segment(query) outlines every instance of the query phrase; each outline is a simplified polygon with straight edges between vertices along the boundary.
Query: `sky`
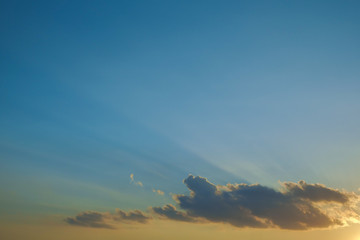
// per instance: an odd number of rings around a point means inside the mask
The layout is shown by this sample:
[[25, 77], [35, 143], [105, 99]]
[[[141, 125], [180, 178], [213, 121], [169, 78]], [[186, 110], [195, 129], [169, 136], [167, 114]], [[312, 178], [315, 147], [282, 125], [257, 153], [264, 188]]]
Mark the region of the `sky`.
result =
[[0, 1], [0, 238], [5, 240], [32, 239], [189, 239], [301, 239], [360, 240], [360, 126], [360, 27], [359, 2], [351, 0], [281, 1], [158, 0], [84, 1], [79, 0], [25, 1]]

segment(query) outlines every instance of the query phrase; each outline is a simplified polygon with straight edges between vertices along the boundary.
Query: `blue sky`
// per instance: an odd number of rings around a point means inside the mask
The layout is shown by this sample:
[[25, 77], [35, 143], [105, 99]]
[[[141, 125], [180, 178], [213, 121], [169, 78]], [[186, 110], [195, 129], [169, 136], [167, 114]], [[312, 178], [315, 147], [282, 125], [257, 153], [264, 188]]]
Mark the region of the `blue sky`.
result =
[[[191, 174], [204, 176], [220, 185], [229, 182], [256, 182], [269, 186], [276, 186], [278, 181], [296, 181], [304, 179], [354, 191], [359, 188], [360, 147], [360, 71], [359, 66], [360, 54], [359, 3], [355, 1], [108, 1], [2, 1], [0, 8], [1, 45], [0, 120], [1, 195], [7, 196], [2, 198], [1, 211], [8, 214], [18, 211], [65, 213], [74, 213], [85, 210], [133, 209], [163, 204], [171, 200], [170, 192], [187, 192], [182, 180]], [[143, 189], [130, 183], [130, 173], [145, 185]], [[151, 189], [159, 189], [165, 192], [164, 197], [153, 193]]]

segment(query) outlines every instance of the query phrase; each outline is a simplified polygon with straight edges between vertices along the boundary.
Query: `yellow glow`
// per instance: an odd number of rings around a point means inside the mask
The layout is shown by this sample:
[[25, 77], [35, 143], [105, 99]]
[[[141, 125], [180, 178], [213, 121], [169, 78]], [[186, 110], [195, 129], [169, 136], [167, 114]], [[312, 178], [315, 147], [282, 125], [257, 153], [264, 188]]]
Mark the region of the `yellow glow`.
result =
[[165, 240], [172, 239], [176, 240], [191, 239], [198, 239], [215, 240], [219, 239], [226, 240], [240, 239], [255, 240], [261, 240], [265, 239], [270, 240], [286, 240], [290, 239], [295, 240], [304, 240], [302, 239], [313, 240], [323, 239], [332, 240], [360, 240], [359, 234], [360, 230], [359, 225], [353, 225], [348, 227], [328, 230], [298, 231], [293, 231], [270, 229], [240, 229], [228, 225], [218, 224], [195, 224], [170, 221], [163, 221], [155, 220], [148, 224], [119, 225], [118, 229], [114, 230], [87, 228], [68, 225], [61, 220], [64, 218], [59, 216], [48, 219], [38, 220], [34, 219], [33, 221], [25, 223], [13, 223], [0, 222], [0, 238], [5, 240], [9, 239], [18, 240], [26, 239], [31, 240], [61, 240], [65, 239], [70, 240], [76, 240], [80, 239], [95, 240], [99, 239], [106, 240], [130, 239], [135, 240]]

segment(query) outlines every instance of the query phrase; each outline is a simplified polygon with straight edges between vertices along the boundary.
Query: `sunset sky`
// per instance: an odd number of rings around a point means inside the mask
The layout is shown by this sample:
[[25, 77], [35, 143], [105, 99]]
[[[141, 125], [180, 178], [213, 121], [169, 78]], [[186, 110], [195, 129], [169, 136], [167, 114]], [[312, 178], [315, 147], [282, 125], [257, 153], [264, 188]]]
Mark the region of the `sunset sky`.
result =
[[154, 0], [83, 1], [77, 0], [31, 1], [1, 0], [0, 8], [0, 240], [96, 240], [144, 240], [192, 239], [301, 240], [360, 240], [360, 2], [353, 0], [255, 1], [207, 0], [198, 1]]

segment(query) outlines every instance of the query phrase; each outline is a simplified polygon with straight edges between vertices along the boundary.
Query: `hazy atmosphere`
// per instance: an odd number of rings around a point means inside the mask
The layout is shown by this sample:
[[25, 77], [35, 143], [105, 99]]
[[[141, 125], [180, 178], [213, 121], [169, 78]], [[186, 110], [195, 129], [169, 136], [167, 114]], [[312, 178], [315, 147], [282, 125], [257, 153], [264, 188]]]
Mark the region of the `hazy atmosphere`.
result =
[[307, 240], [360, 240], [360, 13], [360, 2], [349, 0], [259, 1], [203, 0], [199, 1], [155, 0], [83, 1], [79, 0], [29, 1], [0, 1], [0, 240], [94, 239], [113, 240], [119, 239], [148, 240], [188, 239]]

